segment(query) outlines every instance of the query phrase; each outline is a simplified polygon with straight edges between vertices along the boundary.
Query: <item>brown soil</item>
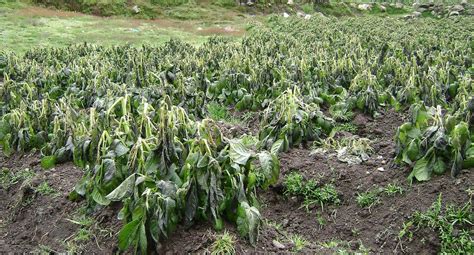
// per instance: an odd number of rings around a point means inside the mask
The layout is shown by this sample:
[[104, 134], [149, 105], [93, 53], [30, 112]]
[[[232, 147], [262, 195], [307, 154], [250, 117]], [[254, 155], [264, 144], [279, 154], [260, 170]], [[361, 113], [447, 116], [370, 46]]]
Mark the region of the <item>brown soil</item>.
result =
[[[21, 181], [9, 187], [0, 186], [0, 243], [0, 253], [22, 253], [46, 251], [51, 252], [63, 252], [67, 250], [68, 241], [72, 240], [80, 227], [76, 224], [70, 221], [84, 202], [79, 203], [71, 202], [67, 197], [82, 176], [82, 171], [69, 162], [49, 170], [43, 170], [39, 164], [40, 163], [38, 155], [34, 154], [14, 155], [9, 158], [0, 157], [0, 169], [7, 169], [14, 173], [26, 169], [32, 170], [36, 175], [29, 181]], [[79, 242], [74, 244], [80, 249], [94, 253], [101, 253], [114, 250], [116, 245], [115, 233], [120, 229], [120, 223], [115, 220], [116, 216], [115, 208], [105, 210], [91, 215], [97, 220], [98, 224], [92, 231], [93, 236], [86, 242]], [[55, 194], [42, 194], [36, 190], [42, 182], [47, 182], [50, 187], [55, 190]]]
[[27, 7], [23, 8], [18, 11], [18, 15], [28, 17], [59, 17], [66, 18], [84, 16], [84, 14], [78, 12], [64, 11], [55, 10], [41, 7], [35, 7], [31, 6], [33, 7]]
[[[258, 192], [262, 207], [260, 211], [265, 222], [261, 230], [259, 242], [256, 247], [252, 247], [245, 239], [237, 238], [235, 247], [238, 254], [259, 253], [291, 253], [295, 247], [288, 238], [296, 234], [307, 240], [308, 244], [300, 252], [318, 254], [328, 254], [342, 249], [353, 252], [367, 248], [371, 253], [382, 254], [404, 253], [413, 254], [431, 254], [439, 252], [439, 240], [434, 232], [425, 231], [416, 234], [413, 242], [398, 240], [398, 234], [405, 220], [416, 210], [427, 210], [441, 192], [444, 204], [454, 203], [460, 205], [466, 202], [469, 198], [466, 190], [473, 187], [474, 171], [463, 171], [456, 180], [447, 175], [435, 177], [430, 182], [409, 184], [405, 181], [411, 169], [393, 164], [394, 148], [393, 137], [397, 127], [404, 121], [402, 115], [389, 110], [376, 119], [371, 119], [359, 113], [353, 122], [358, 126], [357, 136], [372, 138], [375, 152], [370, 159], [359, 165], [348, 165], [326, 155], [312, 154], [309, 149], [295, 148], [280, 156], [282, 170], [279, 183], [268, 190]], [[39, 165], [38, 154], [0, 158], [0, 168], [5, 167], [15, 172], [25, 168], [33, 169], [37, 175], [28, 185], [16, 184], [6, 189], [0, 189], [0, 238], [0, 252], [27, 252], [37, 250], [42, 244], [54, 251], [67, 251], [65, 241], [76, 233], [80, 226], [69, 221], [84, 202], [75, 203], [68, 200], [67, 196], [83, 173], [69, 163], [44, 171]], [[302, 202], [300, 198], [283, 196], [283, 177], [293, 171], [298, 171], [307, 179], [317, 179], [321, 184], [333, 183], [341, 195], [340, 205], [316, 206], [308, 210], [301, 208]], [[218, 234], [209, 223], [201, 222], [188, 229], [181, 225], [159, 249], [160, 253], [175, 254], [207, 252]], [[82, 243], [82, 252], [108, 254], [116, 252], [116, 234], [122, 225], [116, 218], [120, 204], [111, 208], [99, 210], [93, 216], [98, 223], [97, 229], [107, 230], [105, 235], [100, 230], [88, 241]], [[382, 194], [380, 203], [368, 209], [359, 207], [356, 202], [357, 193], [385, 186], [390, 183], [397, 183], [405, 188], [405, 194], [390, 197]], [[45, 196], [34, 192], [34, 188], [46, 180], [53, 188], [59, 192], [59, 196]], [[249, 123], [236, 128], [236, 133], [245, 133], [254, 131]], [[238, 234], [234, 225], [226, 222], [225, 228], [237, 237]], [[278, 249], [274, 244], [275, 239], [286, 247]], [[321, 226], [318, 219], [327, 222]], [[376, 170], [383, 166], [384, 171]]]

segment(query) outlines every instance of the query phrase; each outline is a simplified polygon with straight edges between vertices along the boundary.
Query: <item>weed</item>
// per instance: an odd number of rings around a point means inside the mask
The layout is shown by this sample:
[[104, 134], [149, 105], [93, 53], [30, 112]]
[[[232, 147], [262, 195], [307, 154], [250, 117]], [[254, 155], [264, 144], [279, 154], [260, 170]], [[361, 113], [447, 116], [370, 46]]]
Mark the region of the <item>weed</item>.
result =
[[276, 230], [282, 230], [282, 224], [267, 220], [266, 218], [265, 221], [266, 225], [267, 225], [275, 229]]
[[36, 188], [35, 189], [36, 192], [42, 195], [56, 195], [57, 193], [57, 191], [48, 184], [47, 181], [44, 181]]
[[410, 242], [413, 238], [413, 233], [421, 228], [428, 228], [436, 231], [441, 241], [441, 254], [474, 254], [474, 241], [471, 236], [474, 225], [474, 215], [471, 200], [469, 200], [464, 206], [456, 206], [452, 205], [446, 206], [444, 210], [442, 204], [441, 193], [437, 199], [427, 211], [423, 212], [415, 211], [408, 221], [403, 223], [403, 227], [399, 233], [400, 240], [403, 238], [408, 238]]
[[334, 185], [330, 184], [326, 184], [321, 187], [316, 180], [310, 180], [305, 183], [303, 176], [296, 172], [288, 174], [284, 182], [286, 195], [301, 196], [304, 198], [303, 206], [308, 210], [311, 205], [317, 204], [321, 205], [323, 209], [325, 204], [337, 204], [340, 202], [339, 195]]
[[20, 182], [27, 182], [32, 179], [35, 175], [35, 173], [31, 170], [27, 168], [22, 170], [15, 173], [6, 168], [3, 168], [0, 173], [0, 185], [3, 189], [7, 189], [16, 184]]
[[236, 118], [231, 115], [226, 107], [220, 104], [214, 102], [207, 104], [207, 110], [210, 118], [217, 121], [223, 121], [232, 124], [236, 124], [240, 123], [240, 120]]
[[77, 210], [73, 218], [74, 219], [66, 219], [69, 221], [79, 226], [79, 228], [76, 233], [69, 237], [64, 240], [68, 253], [80, 253], [84, 251], [84, 243], [94, 237], [97, 240], [94, 233], [98, 230], [103, 231], [95, 224], [95, 220], [91, 217], [87, 216], [85, 206]]
[[387, 195], [390, 196], [394, 196], [398, 194], [402, 195], [404, 191], [403, 187], [399, 186], [396, 184], [389, 184], [384, 188], [383, 192]]
[[336, 133], [337, 132], [343, 131], [348, 132], [353, 134], [357, 132], [358, 130], [357, 126], [352, 123], [340, 123], [334, 127], [332, 132]]
[[362, 193], [358, 193], [356, 199], [359, 206], [364, 208], [368, 207], [369, 209], [376, 204], [378, 204], [380, 201], [379, 194], [378, 190], [372, 190], [374, 191], [369, 191]]
[[319, 213], [317, 213], [316, 218], [318, 223], [320, 227], [321, 228], [327, 224], [327, 222], [325, 218]]
[[330, 184], [326, 184], [321, 187], [317, 187], [317, 183], [311, 180], [306, 185], [303, 192], [304, 198], [304, 203], [303, 201], [304, 206], [308, 209], [311, 205], [315, 204], [319, 204], [323, 210], [325, 204], [339, 204], [340, 202], [339, 195], [334, 185]]
[[286, 176], [286, 178], [284, 182], [285, 187], [285, 195], [301, 195], [304, 189], [304, 180], [302, 175], [296, 172], [292, 172]]
[[214, 255], [235, 254], [235, 246], [234, 248], [235, 242], [235, 237], [231, 234], [226, 231], [221, 235], [217, 236], [216, 236], [215, 240], [211, 247], [211, 254]]
[[289, 239], [294, 246], [293, 249], [293, 251], [298, 252], [302, 250], [308, 243], [308, 241], [301, 236], [296, 234], [293, 234]]
[[228, 120], [230, 117], [230, 115], [226, 107], [220, 104], [214, 102], [207, 104], [207, 110], [210, 117], [211, 118], [215, 120]]

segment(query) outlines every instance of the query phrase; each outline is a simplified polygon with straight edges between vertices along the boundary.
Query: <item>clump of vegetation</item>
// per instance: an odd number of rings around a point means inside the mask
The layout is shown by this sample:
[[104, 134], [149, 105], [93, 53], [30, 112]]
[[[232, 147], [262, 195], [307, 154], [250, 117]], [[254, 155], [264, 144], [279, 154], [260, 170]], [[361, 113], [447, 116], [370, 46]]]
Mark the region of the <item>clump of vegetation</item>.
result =
[[15, 172], [12, 171], [6, 168], [2, 168], [0, 172], [0, 186], [5, 190], [16, 184], [20, 182], [27, 182], [33, 178], [36, 175], [34, 171], [28, 168]]
[[423, 212], [417, 211], [411, 216], [409, 220], [404, 223], [402, 229], [399, 234], [399, 238], [402, 239], [406, 238], [410, 241], [412, 241], [414, 237], [414, 233], [424, 228], [429, 229], [436, 232], [441, 242], [441, 248], [440, 253], [445, 254], [470, 254], [474, 253], [474, 241], [472, 237], [472, 230], [474, 226], [474, 213], [472, 207], [471, 199], [465, 204], [461, 206], [449, 205], [443, 208], [441, 194], [440, 194], [437, 199], [427, 211]]
[[58, 192], [53, 188], [49, 185], [47, 181], [44, 181], [37, 187], [35, 189], [36, 192], [42, 195], [58, 195]]
[[231, 234], [226, 231], [221, 235], [216, 236], [215, 240], [211, 246], [210, 250], [212, 255], [231, 255], [236, 253], [235, 248], [235, 237]]
[[356, 201], [359, 206], [365, 208], [369, 208], [369, 211], [371, 207], [379, 203], [380, 203], [379, 191], [377, 190], [371, 190], [373, 191], [369, 191], [361, 193], [357, 193]]
[[308, 244], [309, 242], [303, 237], [297, 234], [292, 234], [289, 239], [294, 246], [293, 245], [293, 250], [294, 252], [298, 252], [305, 248]]
[[286, 177], [284, 182], [286, 195], [299, 196], [303, 197], [303, 206], [308, 210], [312, 205], [316, 204], [320, 205], [323, 210], [325, 205], [336, 204], [340, 203], [339, 194], [334, 185], [330, 184], [320, 185], [314, 180], [305, 181], [302, 175], [296, 172], [292, 172]]
[[403, 187], [400, 186], [396, 184], [392, 183], [391, 183], [387, 185], [383, 190], [384, 193], [389, 196], [394, 196], [403, 194], [404, 190]]

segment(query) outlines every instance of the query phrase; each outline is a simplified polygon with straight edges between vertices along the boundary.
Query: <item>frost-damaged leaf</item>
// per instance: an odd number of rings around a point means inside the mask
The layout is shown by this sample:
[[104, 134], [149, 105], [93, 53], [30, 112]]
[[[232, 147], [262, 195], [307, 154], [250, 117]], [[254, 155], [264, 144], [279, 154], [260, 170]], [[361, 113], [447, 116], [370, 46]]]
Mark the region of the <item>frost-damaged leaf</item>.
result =
[[103, 166], [105, 171], [106, 171], [104, 175], [104, 181], [107, 182], [111, 180], [114, 176], [116, 171], [116, 168], [115, 161], [111, 159], [104, 159], [103, 162]]
[[240, 140], [229, 140], [230, 147], [229, 151], [229, 155], [232, 161], [240, 165], [245, 165], [248, 161], [249, 159], [252, 155], [252, 151], [248, 150], [242, 143]]
[[125, 250], [133, 243], [131, 242], [136, 243], [137, 236], [139, 229], [141, 225], [141, 221], [137, 219], [137, 220], [132, 221], [125, 225], [120, 231], [118, 235], [118, 245], [120, 250]]
[[96, 188], [95, 187], [92, 193], [92, 197], [94, 201], [101, 205], [106, 205], [110, 204], [110, 200], [109, 200], [101, 194], [101, 192]]
[[271, 153], [275, 155], [279, 155], [277, 154], [283, 150], [283, 146], [284, 140], [282, 139], [280, 139], [273, 143], [273, 144], [271, 148]]
[[279, 161], [276, 155], [275, 154], [271, 154], [265, 151], [263, 151], [258, 154], [258, 156], [261, 168], [265, 177], [265, 181], [263, 185], [264, 190], [265, 189], [270, 185], [275, 184], [278, 180], [278, 179], [280, 172], [280, 168]]
[[198, 208], [198, 196], [197, 191], [196, 184], [193, 182], [190, 187], [186, 196], [186, 201], [185, 218], [185, 222], [188, 226], [192, 222], [195, 216], [197, 208]]
[[237, 227], [240, 234], [244, 236], [248, 236], [251, 244], [254, 246], [256, 245], [259, 232], [259, 228], [261, 223], [261, 216], [259, 212], [256, 207], [252, 207], [246, 202], [241, 202], [238, 209]]
[[112, 201], [119, 201], [131, 195], [133, 191], [135, 184], [135, 174], [132, 174], [126, 179], [114, 190], [106, 196], [106, 198]]
[[115, 146], [114, 151], [117, 157], [120, 157], [126, 154], [129, 150], [130, 149], [125, 146], [124, 146], [120, 140], [116, 139], [115, 138], [114, 142], [113, 142]]

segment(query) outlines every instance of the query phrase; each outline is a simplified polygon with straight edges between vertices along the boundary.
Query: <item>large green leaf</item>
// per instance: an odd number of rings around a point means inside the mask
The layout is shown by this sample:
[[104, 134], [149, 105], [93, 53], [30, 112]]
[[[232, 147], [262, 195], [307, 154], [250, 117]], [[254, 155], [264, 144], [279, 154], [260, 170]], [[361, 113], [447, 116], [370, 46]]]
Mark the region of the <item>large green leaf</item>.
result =
[[280, 168], [279, 161], [276, 155], [271, 154], [265, 151], [261, 151], [258, 155], [260, 166], [260, 168], [263, 173], [265, 177], [265, 181], [263, 184], [263, 188], [267, 189], [269, 185], [271, 185], [275, 184], [278, 180], [278, 179], [280, 172]]
[[118, 234], [118, 243], [119, 249], [123, 251], [127, 249], [131, 244], [135, 244], [139, 241], [136, 239], [140, 238], [137, 235], [140, 227], [142, 226], [140, 218], [136, 220], [132, 221], [127, 224], [122, 228]]
[[278, 153], [283, 151], [283, 146], [284, 140], [282, 139], [280, 139], [278, 140], [272, 144], [271, 150], [270, 150], [272, 154], [277, 155], [278, 155]]
[[425, 157], [416, 162], [412, 172], [410, 175], [416, 178], [416, 180], [421, 181], [425, 181], [430, 180], [431, 176], [431, 171], [429, 167], [430, 160]]
[[119, 185], [119, 186], [106, 196], [106, 198], [112, 201], [119, 201], [125, 198], [130, 196], [133, 192], [133, 191], [135, 184], [135, 174], [132, 174]]
[[101, 194], [101, 192], [95, 187], [92, 193], [92, 197], [94, 201], [101, 205], [106, 205], [110, 204], [110, 200], [109, 200]]
[[240, 165], [246, 165], [248, 161], [252, 155], [252, 151], [248, 149], [244, 146], [240, 140], [229, 140], [230, 147], [229, 151], [229, 155], [232, 161]]
[[240, 234], [244, 236], [248, 236], [250, 243], [254, 246], [256, 245], [258, 237], [260, 224], [261, 224], [261, 216], [257, 208], [251, 206], [246, 202], [244, 201], [239, 204], [238, 210], [237, 227]]

